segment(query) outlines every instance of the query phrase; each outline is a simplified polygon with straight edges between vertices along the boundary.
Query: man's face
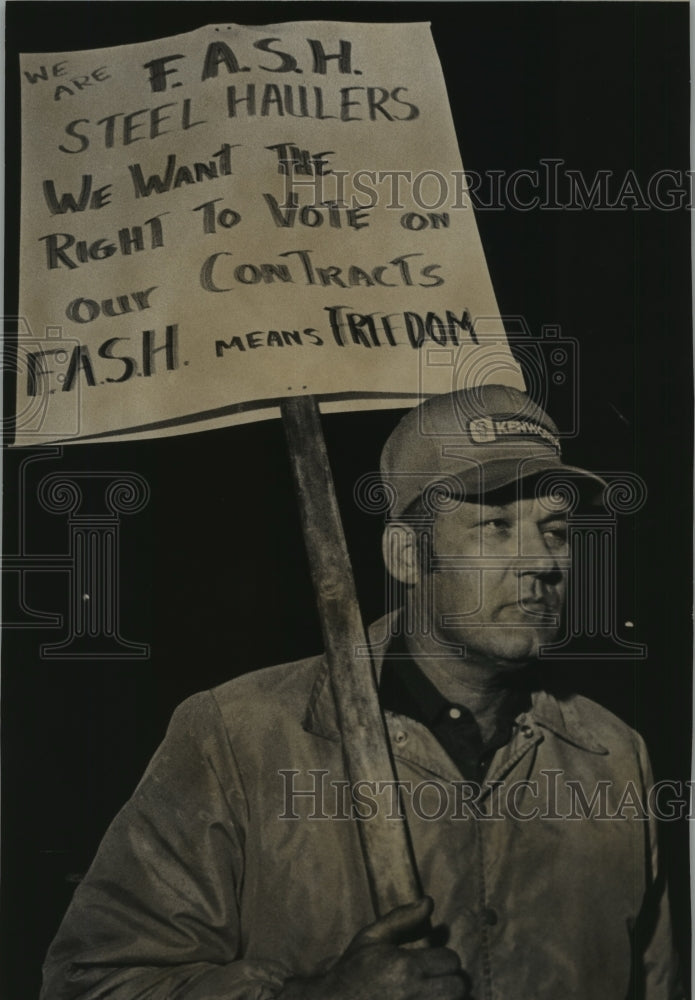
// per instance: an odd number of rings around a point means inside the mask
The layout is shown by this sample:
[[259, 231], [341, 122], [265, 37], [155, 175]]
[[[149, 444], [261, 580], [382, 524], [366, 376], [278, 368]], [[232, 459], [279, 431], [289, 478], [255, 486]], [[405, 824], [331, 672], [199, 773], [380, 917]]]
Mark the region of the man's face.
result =
[[437, 514], [433, 531], [433, 552], [431, 558], [424, 557], [424, 570], [419, 586], [428, 588], [420, 597], [428, 600], [434, 634], [442, 641], [465, 645], [467, 658], [486, 661], [498, 667], [513, 668], [536, 656], [541, 645], [552, 642], [558, 633], [565, 598], [568, 563], [567, 509], [556, 497], [516, 499], [499, 505], [461, 502], [453, 512]]

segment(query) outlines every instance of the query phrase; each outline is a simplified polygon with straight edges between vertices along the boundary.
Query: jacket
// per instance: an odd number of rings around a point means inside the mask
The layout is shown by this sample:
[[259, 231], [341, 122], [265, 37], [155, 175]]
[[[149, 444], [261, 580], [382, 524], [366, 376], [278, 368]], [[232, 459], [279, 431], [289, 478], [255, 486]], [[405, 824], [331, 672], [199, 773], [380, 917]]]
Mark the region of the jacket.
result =
[[652, 778], [642, 738], [606, 710], [579, 695], [560, 699], [544, 691], [535, 692], [531, 709], [517, 718], [511, 741], [496, 752], [481, 791], [465, 782], [427, 727], [388, 711], [386, 720], [401, 788], [401, 804], [392, 789], [375, 790], [363, 783], [356, 798], [359, 820], [351, 817], [334, 704], [323, 659], [314, 658], [255, 672], [188, 699], [174, 713], [167, 734], [135, 792], [107, 831], [92, 867], [80, 885], [46, 960], [43, 1000], [270, 1000], [288, 978], [324, 970], [341, 954], [357, 931], [374, 919], [357, 828], [376, 808], [405, 809], [423, 888], [435, 901], [433, 921], [470, 976], [474, 1000], [668, 1000], [682, 996], [676, 983], [666, 890], [658, 863], [655, 822], [644, 806]]

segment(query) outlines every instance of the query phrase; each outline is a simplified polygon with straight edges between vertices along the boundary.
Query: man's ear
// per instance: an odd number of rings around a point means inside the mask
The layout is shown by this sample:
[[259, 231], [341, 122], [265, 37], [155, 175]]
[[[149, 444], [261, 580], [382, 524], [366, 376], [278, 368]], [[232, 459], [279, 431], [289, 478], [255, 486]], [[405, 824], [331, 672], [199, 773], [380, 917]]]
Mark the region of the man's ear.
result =
[[382, 551], [385, 564], [388, 571], [394, 578], [410, 586], [419, 582], [420, 572], [417, 535], [413, 527], [402, 522], [395, 521], [387, 524], [382, 539]]

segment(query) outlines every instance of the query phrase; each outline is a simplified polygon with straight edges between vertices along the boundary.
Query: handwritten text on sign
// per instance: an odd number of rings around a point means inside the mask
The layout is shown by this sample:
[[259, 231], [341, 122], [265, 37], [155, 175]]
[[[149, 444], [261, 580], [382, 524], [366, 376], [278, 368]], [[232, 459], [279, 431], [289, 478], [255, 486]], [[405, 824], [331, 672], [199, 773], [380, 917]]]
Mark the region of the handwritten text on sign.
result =
[[470, 382], [493, 381], [523, 385], [507, 348], [472, 212], [461, 199], [462, 168], [439, 63], [426, 25], [296, 22], [258, 28], [219, 24], [171, 38], [109, 49], [22, 57], [23, 119], [22, 222], [17, 443], [172, 433], [269, 416], [284, 395], [313, 393], [334, 409], [389, 405]]

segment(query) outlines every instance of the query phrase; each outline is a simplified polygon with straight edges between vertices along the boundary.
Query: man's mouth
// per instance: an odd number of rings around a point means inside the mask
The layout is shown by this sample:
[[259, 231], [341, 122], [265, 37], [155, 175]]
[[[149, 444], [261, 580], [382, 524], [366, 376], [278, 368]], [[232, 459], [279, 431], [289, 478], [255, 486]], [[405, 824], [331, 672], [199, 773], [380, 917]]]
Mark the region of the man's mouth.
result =
[[510, 602], [502, 606], [500, 611], [505, 613], [505, 617], [515, 614], [534, 623], [555, 624], [559, 610], [557, 602], [549, 600], [529, 599]]

